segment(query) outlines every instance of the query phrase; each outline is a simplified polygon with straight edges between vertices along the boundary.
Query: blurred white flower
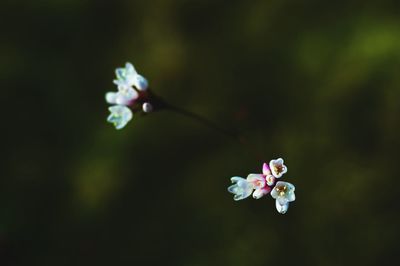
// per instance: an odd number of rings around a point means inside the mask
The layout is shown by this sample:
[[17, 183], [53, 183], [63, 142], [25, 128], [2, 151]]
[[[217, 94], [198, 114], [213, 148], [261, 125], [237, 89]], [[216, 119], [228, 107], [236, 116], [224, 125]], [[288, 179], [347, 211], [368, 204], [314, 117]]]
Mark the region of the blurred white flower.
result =
[[148, 83], [146, 79], [144, 77], [137, 73], [137, 72], [132, 64], [128, 62], [127, 64], [126, 62], [125, 68], [117, 68], [116, 71], [116, 75], [117, 79], [113, 81], [115, 85], [116, 84], [120, 90], [124, 88], [128, 88], [134, 86], [137, 90], [142, 91], [146, 90], [148, 87]]
[[115, 105], [108, 108], [111, 113], [106, 120], [111, 123], [115, 126], [116, 129], [121, 129], [131, 120], [133, 115], [131, 110], [127, 107], [122, 105]]

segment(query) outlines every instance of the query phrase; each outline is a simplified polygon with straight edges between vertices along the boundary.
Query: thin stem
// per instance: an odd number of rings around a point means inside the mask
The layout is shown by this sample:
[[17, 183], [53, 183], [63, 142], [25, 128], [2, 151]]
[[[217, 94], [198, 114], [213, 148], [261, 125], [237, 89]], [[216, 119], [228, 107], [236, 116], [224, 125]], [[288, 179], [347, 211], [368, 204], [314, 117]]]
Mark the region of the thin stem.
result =
[[238, 133], [232, 130], [229, 130], [220, 126], [214, 122], [200, 115], [182, 108], [175, 106], [169, 104], [163, 101], [163, 108], [174, 112], [181, 115], [185, 116], [198, 122], [209, 128], [214, 130], [220, 133], [225, 136], [237, 141], [244, 147], [254, 156], [256, 160], [263, 160], [260, 152], [255, 149], [250, 145], [249, 141]]
[[198, 122], [203, 125], [217, 132], [238, 142], [249, 151], [249, 153], [253, 155], [256, 160], [263, 161], [262, 153], [253, 146], [250, 143], [247, 139], [236, 131], [227, 129], [208, 119], [198, 114], [177, 106], [171, 104], [166, 101], [161, 97], [154, 94], [150, 89], [145, 92], [141, 92], [139, 99], [141, 104], [148, 101], [152, 104], [155, 111], [168, 110], [184, 116]]
[[216, 131], [217, 131], [222, 134], [233, 139], [237, 139], [239, 138], [238, 134], [233, 131], [220, 127], [219, 125], [195, 113], [182, 108], [176, 106], [168, 105], [166, 109], [182, 115], [201, 123], [202, 124], [207, 127]]

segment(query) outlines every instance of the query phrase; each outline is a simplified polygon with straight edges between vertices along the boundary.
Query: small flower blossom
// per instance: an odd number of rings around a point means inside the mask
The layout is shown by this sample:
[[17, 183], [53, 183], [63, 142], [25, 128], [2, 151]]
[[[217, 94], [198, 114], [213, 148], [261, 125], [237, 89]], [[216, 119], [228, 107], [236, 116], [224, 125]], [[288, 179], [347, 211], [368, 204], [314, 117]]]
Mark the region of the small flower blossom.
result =
[[253, 193], [253, 198], [258, 199], [267, 194], [271, 191], [271, 187], [267, 186], [266, 180], [263, 174], [249, 174], [247, 178], [247, 181], [253, 184], [254, 189], [255, 189]]
[[246, 179], [238, 177], [231, 177], [232, 182], [236, 182], [236, 184], [229, 187], [228, 191], [235, 194], [234, 200], [240, 200], [246, 198], [251, 194], [253, 194], [253, 198], [258, 199], [269, 193], [276, 201], [276, 208], [279, 213], [283, 214], [287, 212], [289, 206], [289, 202], [295, 201], [295, 196], [294, 192], [295, 188], [291, 183], [280, 181], [277, 182], [277, 178], [280, 178], [283, 174], [287, 172], [287, 168], [283, 163], [283, 158], [278, 159], [269, 161], [269, 164], [263, 163], [262, 174], [249, 174]]
[[264, 163], [263, 166], [263, 175], [264, 175], [268, 186], [273, 186], [275, 184], [275, 180], [276, 180], [274, 176], [271, 173], [271, 171], [267, 163]]
[[139, 90], [142, 91], [146, 90], [148, 87], [148, 83], [146, 79], [144, 77], [137, 73], [134, 67], [131, 63], [126, 63], [125, 68], [117, 68], [116, 71], [116, 75], [117, 79], [113, 81], [118, 87], [119, 89], [132, 87], [133, 86]]
[[249, 182], [245, 179], [237, 176], [231, 178], [231, 182], [236, 184], [234, 184], [228, 187], [228, 191], [233, 194], [234, 194], [234, 200], [237, 201], [244, 199], [250, 196], [253, 190], [253, 184]]
[[127, 107], [122, 105], [117, 105], [109, 107], [109, 111], [112, 113], [108, 116], [107, 121], [113, 124], [114, 124], [115, 128], [117, 129], [121, 129], [131, 120], [133, 115], [131, 110]]
[[271, 160], [269, 164], [269, 169], [270, 167], [273, 176], [277, 178], [279, 178], [284, 174], [287, 172], [287, 167], [283, 164], [284, 162], [285, 161], [281, 158], [279, 158], [275, 160]]
[[285, 214], [289, 206], [289, 202], [291, 202], [295, 200], [295, 195], [294, 190], [295, 192], [295, 186], [292, 184], [287, 182], [279, 181], [278, 181], [276, 185], [273, 189], [271, 193], [271, 195], [275, 200], [276, 198], [276, 207], [279, 213]]

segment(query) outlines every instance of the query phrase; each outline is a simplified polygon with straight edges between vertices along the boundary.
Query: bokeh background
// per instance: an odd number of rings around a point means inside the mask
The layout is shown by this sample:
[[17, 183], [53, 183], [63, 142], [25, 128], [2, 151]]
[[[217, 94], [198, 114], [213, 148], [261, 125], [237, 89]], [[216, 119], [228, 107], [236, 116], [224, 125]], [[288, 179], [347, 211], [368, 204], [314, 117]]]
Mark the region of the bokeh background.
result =
[[[397, 258], [400, 219], [398, 197], [399, 180], [400, 90], [400, 1], [299, 1], [277, 0], [253, 1], [181, 0], [126, 1], [65, 0], [3, 1], [0, 5], [0, 71], [2, 114], [2, 162], [0, 182], [0, 265], [239, 265], [380, 265]], [[297, 198], [286, 215], [279, 215], [270, 196], [257, 200], [234, 202], [227, 190], [231, 176], [260, 172], [263, 161], [256, 160], [239, 144], [191, 120], [169, 112], [161, 112], [133, 119], [123, 131], [117, 131], [105, 120], [108, 114], [104, 93], [114, 90], [114, 69], [130, 61], [150, 82], [152, 89], [172, 103], [199, 113], [225, 127], [242, 132], [266, 160], [283, 156], [289, 170], [284, 179], [295, 184]]]

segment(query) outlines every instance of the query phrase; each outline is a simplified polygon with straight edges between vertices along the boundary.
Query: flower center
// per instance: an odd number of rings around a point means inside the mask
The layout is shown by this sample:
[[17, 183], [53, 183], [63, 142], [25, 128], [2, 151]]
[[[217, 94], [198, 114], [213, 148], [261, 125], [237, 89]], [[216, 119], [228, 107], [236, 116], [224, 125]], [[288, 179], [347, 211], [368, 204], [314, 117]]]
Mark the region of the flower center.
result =
[[283, 166], [282, 165], [279, 165], [274, 167], [275, 168], [275, 172], [279, 173], [283, 172]]
[[266, 178], [267, 184], [268, 186], [272, 186], [275, 182], [275, 178], [271, 175], [268, 175]]
[[287, 187], [286, 185], [282, 185], [280, 186], [276, 186], [275, 188], [279, 195], [280, 196], [284, 196], [287, 191]]

